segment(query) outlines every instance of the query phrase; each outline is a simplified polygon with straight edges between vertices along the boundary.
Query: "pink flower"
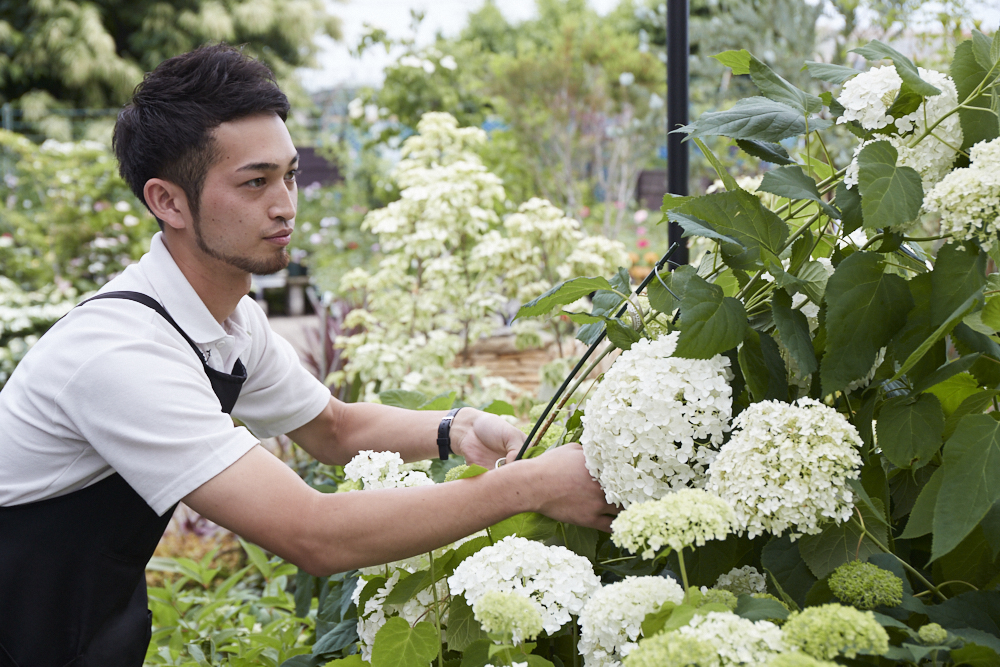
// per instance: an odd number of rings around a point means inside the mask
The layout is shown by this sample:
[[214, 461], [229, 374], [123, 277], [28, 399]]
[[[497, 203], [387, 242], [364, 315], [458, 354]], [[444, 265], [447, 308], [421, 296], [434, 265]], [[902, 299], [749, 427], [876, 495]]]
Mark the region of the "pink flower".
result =
[[638, 248], [643, 249], [649, 246], [649, 242], [648, 239], [643, 238], [638, 241]]
[[633, 217], [635, 222], [638, 224], [644, 223], [648, 218], [649, 212], [645, 209], [640, 209], [635, 212]]
[[580, 214], [581, 218], [586, 218], [590, 216], [591, 212], [589, 207], [585, 206], [580, 209]]
[[645, 236], [647, 233], [647, 229], [643, 226], [639, 226], [636, 231], [639, 236]]

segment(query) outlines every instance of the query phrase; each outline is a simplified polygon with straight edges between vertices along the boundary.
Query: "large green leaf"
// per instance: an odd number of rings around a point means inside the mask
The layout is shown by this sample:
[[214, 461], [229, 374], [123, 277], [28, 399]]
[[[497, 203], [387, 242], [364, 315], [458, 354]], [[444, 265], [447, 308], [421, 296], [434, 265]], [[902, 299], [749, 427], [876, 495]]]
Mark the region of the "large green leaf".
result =
[[761, 554], [761, 564], [769, 574], [773, 576], [776, 582], [800, 607], [804, 605], [805, 598], [808, 592], [817, 581], [800, 554], [798, 542], [793, 542], [786, 536], [772, 538], [764, 547]]
[[479, 623], [474, 617], [473, 612], [463, 596], [459, 595], [453, 595], [449, 604], [446, 638], [450, 650], [463, 651], [472, 643], [479, 640], [488, 639], [488, 634], [481, 627]]
[[707, 359], [733, 348], [741, 342], [747, 329], [746, 314], [742, 302], [732, 297], [725, 297], [721, 287], [710, 283], [697, 276], [692, 276], [688, 282], [681, 306], [681, 330], [674, 356], [685, 358]]
[[420, 591], [432, 584], [429, 570], [420, 570], [406, 576], [396, 583], [385, 600], [385, 604], [403, 604], [415, 596]]
[[399, 617], [390, 617], [376, 634], [371, 662], [372, 667], [427, 667], [429, 662], [439, 653], [440, 641], [435, 626], [427, 621], [421, 621], [411, 628], [408, 622]]
[[694, 216], [677, 211], [672, 211], [667, 214], [668, 219], [680, 225], [684, 231], [683, 237], [699, 236], [717, 241], [722, 249], [724, 256], [738, 256], [746, 250], [745, 246], [733, 238], [715, 230], [711, 224]]
[[754, 402], [765, 400], [787, 400], [788, 396], [787, 371], [777, 345], [769, 335], [749, 329], [746, 333], [738, 354], [739, 364]]
[[723, 65], [732, 69], [733, 75], [745, 75], [750, 74], [750, 63], [753, 56], [745, 49], [739, 50], [730, 50], [711, 56], [714, 59]]
[[996, 636], [1000, 635], [1000, 591], [970, 591], [953, 597], [939, 604], [928, 606], [925, 611], [930, 620], [937, 623], [950, 630], [958, 630], [970, 627]]
[[994, 398], [1000, 395], [1000, 391], [996, 390], [986, 390], [973, 393], [964, 398], [957, 408], [946, 419], [943, 436], [946, 440], [951, 437], [963, 417], [970, 414], [975, 414], [982, 413], [991, 406]]
[[582, 297], [599, 290], [612, 290], [612, 285], [604, 277], [582, 277], [566, 281], [553, 287], [537, 298], [521, 306], [515, 318], [545, 316], [558, 306], [570, 304]]
[[985, 516], [993, 504], [1000, 499], [1000, 423], [987, 415], [969, 415], [962, 419], [951, 438], [945, 444], [943, 455], [944, 476], [935, 509], [932, 560], [939, 558], [957, 546]]
[[802, 199], [817, 202], [823, 212], [833, 219], [840, 219], [842, 215], [821, 197], [815, 181], [810, 177], [798, 165], [789, 165], [766, 172], [758, 190], [774, 194], [791, 199]]
[[891, 381], [897, 380], [919, 363], [938, 341], [942, 338], [975, 308], [981, 295], [972, 295], [963, 303], [925, 339], [916, 348], [897, 370]]
[[807, 116], [821, 111], [823, 107], [822, 102], [819, 97], [805, 92], [788, 82], [769, 67], [755, 57], [751, 56], [749, 64], [749, 69], [752, 81], [767, 98], [787, 105], [799, 111], [802, 115]]
[[805, 65], [810, 75], [814, 78], [834, 84], [841, 84], [852, 78], [861, 72], [853, 68], [840, 65], [810, 61], [806, 61]]
[[769, 142], [753, 140], [745, 140], [741, 139], [736, 142], [739, 148], [740, 148], [750, 155], [769, 163], [783, 165], [794, 164], [794, 160], [792, 160], [787, 152], [780, 144]]
[[864, 376], [870, 371], [878, 352], [906, 322], [906, 316], [914, 304], [905, 280], [898, 276], [884, 273], [884, 262], [877, 253], [855, 252], [841, 262], [827, 284], [825, 296], [827, 307], [826, 327], [827, 331], [826, 349], [820, 368], [823, 395], [828, 395], [843, 388], [849, 383]]
[[900, 539], [910, 539], [922, 536], [932, 532], [935, 509], [938, 497], [944, 476], [944, 468], [938, 468], [934, 472], [921, 491], [910, 513], [904, 532], [900, 535]]
[[841, 221], [844, 226], [844, 233], [849, 234], [862, 226], [863, 222], [862, 202], [858, 187], [849, 188], [841, 181], [837, 186], [835, 193], [835, 203], [842, 213]]
[[937, 397], [946, 416], [951, 416], [961, 405], [966, 400], [979, 392], [978, 383], [970, 373], [959, 373], [930, 387], [926, 391]]
[[540, 514], [532, 512], [526, 512], [515, 515], [492, 526], [490, 532], [494, 540], [499, 540], [506, 536], [516, 535], [527, 539], [543, 541], [554, 535], [558, 524], [555, 520]]
[[679, 130], [688, 133], [690, 138], [721, 135], [736, 139], [750, 139], [774, 142], [790, 137], [802, 134], [807, 130], [804, 116], [794, 109], [784, 104], [762, 97], [752, 97], [739, 100], [728, 110], [705, 113], [695, 122]]
[[877, 422], [878, 443], [884, 454], [895, 466], [902, 468], [919, 468], [926, 464], [942, 446], [942, 436], [945, 420], [940, 403], [934, 395], [922, 394], [917, 396], [904, 396], [891, 399], [882, 406]]
[[[967, 150], [977, 143], [994, 139], [1000, 136], [1000, 119], [990, 111], [991, 101], [990, 95], [981, 95], [968, 102], [967, 106], [977, 108], [965, 108], [958, 110], [963, 132], [963, 150]], [[972, 40], [958, 44], [951, 64], [950, 73], [955, 82], [959, 101], [965, 101], [984, 80], [988, 70], [976, 61]], [[990, 80], [995, 79], [999, 72], [995, 68]]]
[[940, 94], [940, 90], [921, 78], [915, 64], [905, 56], [891, 47], [877, 39], [864, 46], [852, 50], [870, 61], [887, 59], [892, 61], [897, 72], [907, 88], [923, 96], [934, 96]]
[[772, 295], [772, 314], [780, 339], [798, 365], [802, 375], [809, 375], [817, 370], [818, 366], [811, 338], [807, 319], [801, 311], [792, 309], [792, 297], [783, 289], [775, 289]]
[[877, 141], [864, 147], [858, 156], [858, 185], [862, 198], [863, 225], [868, 229], [901, 227], [916, 219], [922, 205], [924, 196], [920, 174], [914, 169], [896, 164], [898, 152], [888, 141]]
[[777, 256], [788, 236], [788, 225], [763, 205], [759, 198], [743, 190], [739, 190], [713, 194], [694, 199], [667, 214], [669, 219], [684, 224], [678, 214], [694, 217], [705, 224], [716, 233], [733, 240], [745, 248], [739, 255], [723, 246], [724, 259], [734, 268], [749, 268], [762, 260], [764, 256]]
[[789, 613], [788, 609], [782, 603], [766, 598], [755, 598], [748, 595], [740, 595], [734, 613], [741, 617], [752, 621], [777, 619], [782, 620], [786, 619]]
[[[853, 518], [841, 524], [829, 523], [820, 534], [803, 536], [799, 541], [799, 552], [814, 576], [821, 580], [841, 565], [855, 559], [865, 560], [871, 555], [881, 553], [881, 549], [864, 534]], [[864, 504], [857, 507], [864, 518], [866, 529], [884, 545], [887, 541], [887, 530]], [[882, 504], [878, 499], [871, 499], [878, 507]]]
[[659, 271], [650, 282], [647, 287], [647, 294], [651, 308], [667, 315], [672, 314], [674, 310], [680, 306], [689, 279], [697, 273], [693, 266], [684, 265], [671, 272]]
[[931, 305], [932, 325], [937, 326], [949, 318], [960, 305], [974, 295], [981, 294], [986, 282], [986, 265], [988, 256], [980, 251], [977, 245], [971, 242], [953, 242], [944, 245], [938, 252], [932, 274], [932, 296]]

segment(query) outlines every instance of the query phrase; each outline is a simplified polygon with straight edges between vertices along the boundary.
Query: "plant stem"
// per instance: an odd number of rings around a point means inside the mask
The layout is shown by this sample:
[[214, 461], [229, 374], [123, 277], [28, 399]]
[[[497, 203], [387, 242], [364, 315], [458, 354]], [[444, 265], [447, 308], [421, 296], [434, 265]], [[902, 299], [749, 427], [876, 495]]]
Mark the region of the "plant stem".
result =
[[851, 519], [874, 544], [885, 553], [890, 554], [908, 571], [915, 577], [930, 591], [937, 595], [943, 601], [949, 600], [939, 589], [932, 584], [918, 571], [890, 550], [865, 528], [865, 526], [856, 519], [852, 517]]
[[441, 637], [442, 630], [440, 616], [440, 611], [437, 584], [435, 577], [435, 564], [433, 551], [428, 552], [430, 567], [430, 572], [431, 586], [434, 604], [434, 615], [437, 632], [437, 637], [439, 645], [438, 660], [438, 667], [443, 667], [443, 643]]
[[689, 599], [689, 586], [683, 555], [683, 548], [677, 550], [678, 559], [684, 590], [684, 598], [683, 603], [687, 603]]

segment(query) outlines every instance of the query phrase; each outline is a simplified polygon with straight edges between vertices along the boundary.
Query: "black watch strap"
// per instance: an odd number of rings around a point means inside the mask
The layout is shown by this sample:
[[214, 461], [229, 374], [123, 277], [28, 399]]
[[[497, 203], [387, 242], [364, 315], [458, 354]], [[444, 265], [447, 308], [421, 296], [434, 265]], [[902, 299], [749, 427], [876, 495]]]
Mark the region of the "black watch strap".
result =
[[452, 408], [442, 419], [438, 427], [437, 442], [440, 460], [444, 461], [448, 459], [451, 452], [451, 445], [450, 432], [452, 423], [455, 417], [461, 408]]

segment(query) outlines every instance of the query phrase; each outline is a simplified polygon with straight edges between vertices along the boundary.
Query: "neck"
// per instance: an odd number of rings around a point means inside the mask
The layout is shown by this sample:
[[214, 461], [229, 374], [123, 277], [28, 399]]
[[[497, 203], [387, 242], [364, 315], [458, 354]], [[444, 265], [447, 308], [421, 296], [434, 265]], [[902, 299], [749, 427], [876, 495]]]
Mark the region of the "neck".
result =
[[176, 239], [170, 239], [164, 234], [163, 241], [176, 264], [212, 315], [220, 324], [234, 312], [240, 300], [251, 290], [251, 275], [218, 259], [208, 256], [196, 247]]

